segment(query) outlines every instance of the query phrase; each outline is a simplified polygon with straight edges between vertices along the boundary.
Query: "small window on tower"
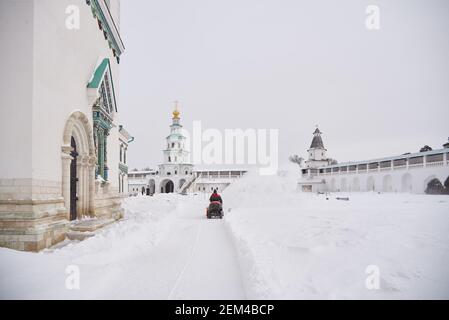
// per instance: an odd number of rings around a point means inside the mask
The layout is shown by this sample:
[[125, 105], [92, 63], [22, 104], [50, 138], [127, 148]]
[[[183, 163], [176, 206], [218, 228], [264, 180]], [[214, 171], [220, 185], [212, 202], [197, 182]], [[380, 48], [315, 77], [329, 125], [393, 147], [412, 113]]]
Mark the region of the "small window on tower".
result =
[[171, 157], [169, 155], [168, 160], [168, 162], [171, 162]]
[[172, 143], [172, 149], [174, 147], [174, 143]]

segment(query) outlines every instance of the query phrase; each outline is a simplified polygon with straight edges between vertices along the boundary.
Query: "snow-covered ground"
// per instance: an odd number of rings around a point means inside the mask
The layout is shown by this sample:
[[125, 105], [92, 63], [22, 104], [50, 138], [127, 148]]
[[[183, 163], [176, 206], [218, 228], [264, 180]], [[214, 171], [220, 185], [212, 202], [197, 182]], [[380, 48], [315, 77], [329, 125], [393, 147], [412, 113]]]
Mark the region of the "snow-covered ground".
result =
[[[0, 298], [111, 299], [265, 299], [294, 299], [337, 298], [348, 299], [449, 298], [449, 196], [359, 193], [330, 195], [328, 201], [324, 195], [302, 194], [295, 191], [295, 175], [288, 175], [266, 177], [249, 174], [228, 188], [223, 194], [226, 213], [224, 220], [207, 220], [204, 213], [208, 198], [203, 195], [157, 195], [153, 197], [132, 197], [125, 201], [125, 219], [98, 231], [96, 236], [80, 242], [68, 242], [40, 253], [19, 252], [0, 247]], [[368, 266], [377, 266], [380, 277], [380, 289], [369, 290], [365, 284], [367, 277], [374, 276], [365, 272]], [[71, 265], [79, 269], [80, 289], [66, 288], [66, 282], [73, 274]], [[335, 196], [349, 196], [349, 201], [336, 200]]]
[[[237, 248], [245, 281], [247, 298], [312, 299], [449, 299], [449, 196], [361, 193], [330, 194], [328, 201], [325, 195], [308, 194], [292, 192], [295, 181], [288, 176], [270, 178], [253, 176], [238, 182], [226, 190], [225, 198], [232, 202], [232, 213], [226, 217]], [[379, 290], [369, 290], [366, 285], [367, 277], [372, 281], [373, 268], [379, 271]], [[336, 200], [336, 197], [349, 197], [349, 201]]]

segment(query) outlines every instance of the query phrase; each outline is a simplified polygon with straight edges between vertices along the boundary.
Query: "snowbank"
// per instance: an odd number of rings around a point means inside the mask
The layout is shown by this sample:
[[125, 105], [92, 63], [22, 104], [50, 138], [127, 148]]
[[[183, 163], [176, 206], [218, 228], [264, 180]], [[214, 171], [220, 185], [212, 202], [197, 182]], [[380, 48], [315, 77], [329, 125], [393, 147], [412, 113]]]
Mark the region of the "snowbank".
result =
[[[334, 193], [328, 201], [324, 195], [308, 194], [293, 192], [291, 175], [263, 177], [253, 175], [246, 176], [225, 191], [224, 199], [233, 208], [225, 217], [239, 255], [248, 299], [274, 298], [279, 299], [417, 299], [426, 298], [449, 299], [449, 196], [359, 193], [343, 194], [350, 197], [350, 201], [338, 201]], [[368, 266], [376, 266], [380, 272], [380, 286], [378, 290], [369, 290], [365, 284], [371, 272]]]
[[[122, 221], [117, 222], [97, 231], [96, 235], [81, 242], [75, 241], [69, 241], [63, 248], [45, 250], [39, 253], [20, 252], [0, 247], [0, 298], [36, 298], [40, 299], [89, 298], [103, 298], [109, 290], [109, 280], [117, 278], [126, 281], [134, 276], [126, 273], [126, 266], [131, 263], [144, 252], [148, 251], [158, 243], [166, 235], [175, 216], [181, 212], [180, 195], [159, 195], [154, 197], [135, 197], [126, 199], [124, 203], [125, 217]], [[66, 268], [71, 265], [77, 265], [82, 271], [82, 283], [86, 290], [78, 291], [66, 290], [65, 283], [67, 277]], [[126, 296], [126, 292], [121, 295]]]

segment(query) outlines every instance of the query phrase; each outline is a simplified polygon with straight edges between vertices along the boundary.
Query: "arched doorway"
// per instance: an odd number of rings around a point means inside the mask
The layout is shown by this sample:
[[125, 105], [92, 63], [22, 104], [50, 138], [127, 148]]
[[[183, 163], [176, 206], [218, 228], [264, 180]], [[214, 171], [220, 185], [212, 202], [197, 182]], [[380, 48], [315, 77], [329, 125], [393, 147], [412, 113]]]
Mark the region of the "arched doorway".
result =
[[404, 192], [412, 192], [412, 177], [410, 173], [407, 173], [403, 175], [401, 179], [401, 191]]
[[436, 178], [432, 178], [427, 184], [426, 186], [425, 193], [428, 194], [445, 194], [445, 189], [443, 185], [440, 180]]
[[330, 187], [330, 191], [333, 191], [331, 192], [335, 191], [336, 187], [336, 183], [335, 178], [332, 178], [331, 180]]
[[392, 179], [390, 175], [387, 175], [383, 177], [383, 192], [392, 192]]
[[78, 155], [76, 146], [76, 142], [72, 135], [71, 140], [71, 144], [72, 150], [70, 154], [72, 158], [71, 160], [70, 167], [70, 220], [75, 220], [77, 217], [77, 180], [78, 182], [77, 173], [77, 159]]
[[154, 179], [150, 179], [149, 182], [149, 195], [153, 195], [154, 194], [156, 190], [156, 186], [155, 181]]
[[95, 191], [94, 178], [95, 180], [95, 166], [96, 162], [94, 141], [93, 143], [92, 127], [86, 115], [79, 111], [74, 111], [69, 117], [64, 128], [62, 146], [62, 195], [64, 199], [64, 204], [67, 210], [67, 219], [77, 219], [84, 215], [94, 215], [93, 195]]
[[367, 182], [367, 191], [375, 191], [375, 181], [373, 177], [368, 177]]
[[346, 178], [342, 178], [341, 181], [341, 190], [339, 191], [347, 191], [347, 189]]
[[174, 185], [173, 181], [169, 179], [166, 179], [161, 182], [160, 187], [161, 193], [173, 193], [174, 191]]
[[360, 182], [358, 177], [354, 177], [353, 182], [353, 190], [356, 191], [360, 191]]

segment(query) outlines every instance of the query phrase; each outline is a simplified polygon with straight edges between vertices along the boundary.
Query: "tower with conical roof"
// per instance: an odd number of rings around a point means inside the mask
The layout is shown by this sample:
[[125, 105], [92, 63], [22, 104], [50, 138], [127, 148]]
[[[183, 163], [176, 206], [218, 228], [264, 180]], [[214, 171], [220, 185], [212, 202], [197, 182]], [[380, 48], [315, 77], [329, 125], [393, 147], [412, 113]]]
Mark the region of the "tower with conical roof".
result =
[[328, 164], [328, 159], [326, 155], [326, 150], [323, 143], [321, 135], [321, 131], [317, 127], [313, 133], [313, 138], [309, 149], [307, 150], [308, 154], [308, 159], [306, 162], [307, 167], [312, 168], [317, 168]]

